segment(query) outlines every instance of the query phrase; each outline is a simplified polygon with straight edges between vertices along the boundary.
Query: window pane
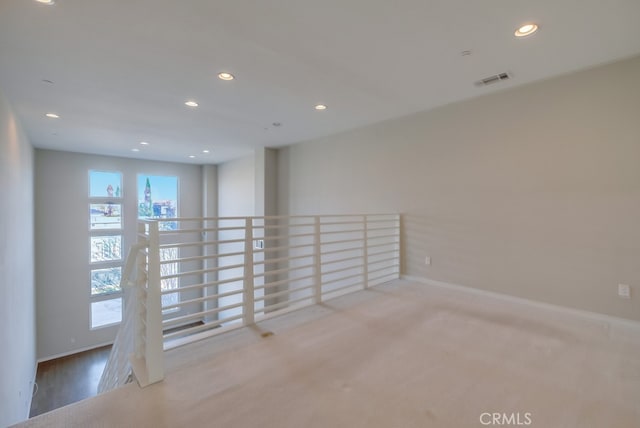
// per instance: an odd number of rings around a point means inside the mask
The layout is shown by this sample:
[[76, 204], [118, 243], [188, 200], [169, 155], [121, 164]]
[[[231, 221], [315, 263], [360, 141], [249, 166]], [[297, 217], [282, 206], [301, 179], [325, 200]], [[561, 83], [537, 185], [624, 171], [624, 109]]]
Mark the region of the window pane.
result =
[[119, 323], [122, 317], [122, 298], [115, 298], [91, 303], [91, 328], [95, 328], [112, 324]]
[[89, 215], [90, 213], [90, 230], [105, 229], [122, 229], [121, 204], [104, 203], [106, 204], [90, 204]]
[[[160, 250], [160, 261], [176, 260], [178, 257], [178, 248], [164, 248]], [[166, 263], [160, 265], [160, 272], [161, 276], [166, 276], [173, 275], [178, 273], [178, 263]], [[179, 282], [177, 277], [172, 278], [161, 279], [161, 291], [172, 290], [177, 290], [179, 286]], [[162, 295], [162, 307], [179, 303], [179, 292]], [[172, 309], [177, 311], [177, 308]]]
[[121, 273], [121, 267], [112, 267], [114, 268], [97, 269], [91, 271], [91, 295], [97, 295], [114, 293], [120, 291]]
[[121, 198], [121, 173], [117, 172], [93, 171], [89, 171], [90, 193], [90, 197], [110, 197]]
[[[138, 217], [142, 219], [147, 218], [173, 218], [177, 216], [178, 207], [177, 202], [178, 196], [178, 178], [174, 176], [156, 176], [138, 175]], [[161, 226], [172, 226], [168, 223], [161, 223]]]
[[121, 260], [121, 237], [119, 234], [114, 236], [93, 236], [90, 238], [91, 252], [91, 262], [101, 262], [106, 261]]

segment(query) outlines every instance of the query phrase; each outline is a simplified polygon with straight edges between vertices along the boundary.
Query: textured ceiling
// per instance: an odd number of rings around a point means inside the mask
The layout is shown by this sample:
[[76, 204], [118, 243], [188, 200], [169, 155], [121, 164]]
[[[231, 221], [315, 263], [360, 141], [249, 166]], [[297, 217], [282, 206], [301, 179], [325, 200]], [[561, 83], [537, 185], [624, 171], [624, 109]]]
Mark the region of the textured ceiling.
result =
[[[0, 86], [19, 116], [35, 147], [190, 163], [217, 163], [249, 154], [257, 147], [276, 147], [312, 139], [545, 78], [640, 54], [640, 0], [540, 0], [534, 1], [508, 0], [383, 0], [235, 0], [231, 2], [204, 0], [113, 0], [107, 1], [59, 0], [51, 7], [32, 0], [1, 0], [0, 5]], [[477, 80], [501, 72], [510, 72], [512, 79], [485, 88], [474, 85]], [[518, 40], [512, 35], [515, 29], [525, 22], [536, 22], [541, 27], [537, 34]], [[236, 80], [224, 83], [215, 76], [223, 70], [235, 74]], [[183, 105], [187, 99], [196, 99], [200, 106], [194, 110]], [[319, 102], [329, 105], [326, 111], [318, 112], [312, 107]], [[47, 111], [59, 114], [59, 119], [45, 118]]]

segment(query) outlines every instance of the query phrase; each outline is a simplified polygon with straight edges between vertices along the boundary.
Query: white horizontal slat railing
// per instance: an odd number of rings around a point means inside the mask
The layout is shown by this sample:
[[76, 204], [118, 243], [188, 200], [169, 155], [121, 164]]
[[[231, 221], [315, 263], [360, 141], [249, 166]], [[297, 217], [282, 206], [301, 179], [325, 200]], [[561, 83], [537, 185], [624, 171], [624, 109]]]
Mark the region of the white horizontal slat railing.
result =
[[[136, 280], [127, 282], [130, 291], [125, 294], [124, 317], [112, 353], [112, 357], [105, 370], [103, 392], [120, 384], [128, 377], [127, 368], [131, 369], [141, 387], [164, 379], [163, 351], [233, 329], [252, 324], [268, 318], [398, 278], [400, 274], [400, 216], [396, 214], [349, 215], [194, 218], [143, 220], [139, 221], [139, 242], [129, 256], [133, 261], [127, 260], [126, 277], [133, 274], [129, 265], [137, 262]], [[118, 370], [127, 374], [108, 374]]]
[[[143, 320], [144, 314], [143, 303], [146, 298], [147, 277], [146, 260], [146, 254], [149, 244], [146, 234], [138, 233], [138, 243], [131, 246], [126, 261], [120, 284], [124, 294], [124, 308], [122, 320], [100, 380], [98, 386], [98, 392], [101, 393], [122, 385], [132, 380], [132, 365], [136, 357], [140, 357], [144, 354], [140, 346], [140, 339], [143, 335]], [[135, 273], [136, 279], [132, 279]]]

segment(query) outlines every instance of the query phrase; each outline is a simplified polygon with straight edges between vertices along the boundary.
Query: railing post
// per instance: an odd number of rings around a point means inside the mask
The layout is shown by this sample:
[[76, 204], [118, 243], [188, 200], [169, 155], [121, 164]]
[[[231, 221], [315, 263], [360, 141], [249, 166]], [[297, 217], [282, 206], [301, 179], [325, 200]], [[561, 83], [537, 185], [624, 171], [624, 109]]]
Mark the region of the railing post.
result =
[[143, 304], [145, 292], [144, 288], [146, 283], [146, 275], [143, 279], [143, 269], [146, 270], [144, 256], [138, 253], [137, 258], [137, 272], [139, 272], [135, 282], [134, 287], [130, 294], [131, 297], [130, 301], [125, 301], [125, 310], [129, 310], [127, 304], [135, 305], [135, 307], [130, 309], [134, 311], [133, 321], [134, 337], [133, 349], [135, 358], [141, 359], [144, 354], [143, 346], [144, 342], [144, 330], [143, 332], [144, 325], [143, 321], [144, 317], [144, 311]]
[[158, 222], [154, 221], [149, 223], [148, 271], [148, 277], [146, 299], [146, 326], [145, 357], [147, 373], [147, 385], [160, 381], [164, 378], [163, 329], [162, 322], [161, 288], [159, 234]]
[[250, 216], [245, 219], [244, 268], [243, 295], [243, 325], [251, 325], [255, 323], [254, 310], [254, 270], [253, 235], [253, 220]]
[[403, 255], [402, 254], [402, 219], [401, 214], [397, 214], [393, 217], [396, 219], [397, 247], [397, 254], [398, 274], [397, 278], [399, 279], [401, 277], [403, 260], [402, 259]]
[[[132, 298], [131, 301], [135, 308], [128, 308], [125, 303], [125, 310], [131, 309], [136, 312], [133, 317], [134, 340], [133, 347], [135, 358], [140, 359], [144, 356], [144, 326], [145, 314], [143, 302], [146, 301], [145, 296], [146, 292], [145, 288], [147, 283], [147, 261], [144, 251], [138, 250], [136, 257], [136, 277], [134, 285], [135, 289], [131, 293]], [[137, 227], [138, 239], [138, 243], [144, 242], [148, 247], [148, 240], [146, 236], [146, 230], [144, 222], [138, 222]]]
[[368, 216], [364, 214], [363, 225], [364, 234], [363, 245], [363, 288], [365, 289], [369, 287], [368, 280], [368, 272], [369, 268], [368, 257]]
[[320, 217], [315, 215], [314, 220], [314, 287], [313, 291], [314, 301], [317, 304], [322, 302], [322, 277], [321, 244], [321, 230]]

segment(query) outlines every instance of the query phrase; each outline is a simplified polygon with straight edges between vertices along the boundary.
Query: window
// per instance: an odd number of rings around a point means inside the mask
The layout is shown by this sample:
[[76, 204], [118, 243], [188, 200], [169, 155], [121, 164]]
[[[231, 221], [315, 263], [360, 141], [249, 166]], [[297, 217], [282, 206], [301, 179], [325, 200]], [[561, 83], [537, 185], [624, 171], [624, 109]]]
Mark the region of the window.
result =
[[107, 229], [122, 229], [121, 204], [116, 204], [112, 202], [103, 203], [89, 204], [90, 222], [90, 230]]
[[119, 235], [107, 235], [103, 236], [91, 236], [90, 239], [91, 255], [91, 263], [117, 260], [121, 260], [122, 256], [121, 247], [122, 237]]
[[[169, 219], [178, 217], [178, 178], [174, 176], [152, 176], [141, 174], [138, 177], [138, 219]], [[178, 260], [179, 254], [178, 248], [165, 248], [160, 250], [160, 261]], [[179, 278], [161, 279], [161, 290], [177, 290], [179, 286]], [[177, 274], [179, 270], [178, 263], [166, 263], [161, 265], [161, 276]], [[179, 303], [179, 292], [162, 295], [162, 306]], [[159, 226], [160, 230], [173, 230], [177, 228], [177, 222], [161, 222]], [[178, 309], [174, 308], [166, 312]]]
[[120, 172], [90, 171], [90, 198], [121, 198], [122, 176]]
[[104, 300], [92, 301], [91, 304], [91, 321], [92, 329], [116, 324], [121, 321], [122, 307], [123, 299], [121, 297]]
[[91, 270], [91, 296], [119, 293], [121, 291], [120, 287], [121, 277], [121, 267], [112, 267], [104, 269], [95, 269]]
[[[157, 219], [162, 218], [173, 218], [177, 217], [177, 212], [178, 178], [174, 176], [151, 176], [140, 174], [138, 177], [138, 218], [142, 219], [153, 218]], [[162, 223], [166, 225], [170, 223]]]
[[91, 322], [91, 329], [112, 325], [120, 322], [122, 317], [122, 291], [120, 287], [123, 261], [122, 178], [121, 172], [95, 171], [91, 170], [89, 174], [89, 243], [89, 256], [90, 274], [89, 283]]

